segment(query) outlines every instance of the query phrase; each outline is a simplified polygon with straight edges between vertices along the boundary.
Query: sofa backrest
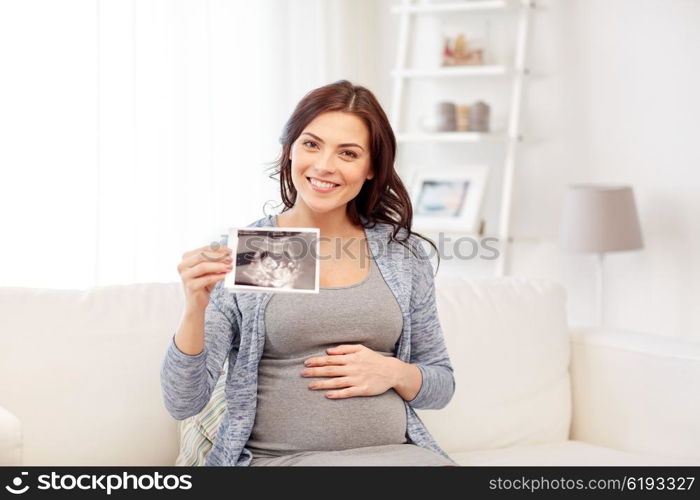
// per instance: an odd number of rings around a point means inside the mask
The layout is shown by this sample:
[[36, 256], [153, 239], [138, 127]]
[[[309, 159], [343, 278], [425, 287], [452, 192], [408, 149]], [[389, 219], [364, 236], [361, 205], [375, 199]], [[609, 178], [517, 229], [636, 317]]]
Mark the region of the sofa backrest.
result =
[[181, 283], [153, 284], [102, 287], [77, 291], [5, 287], [0, 289], [0, 403], [20, 419], [23, 429], [23, 464], [31, 465], [173, 465], [178, 452], [178, 424], [164, 409], [159, 380], [161, 359], [180, 321], [184, 297]]
[[569, 371], [570, 351], [565, 308], [566, 295], [563, 286], [547, 281], [514, 277], [474, 279], [470, 280], [439, 272], [436, 281], [436, 302], [445, 340], [454, 370], [456, 387], [454, 397], [445, 408], [438, 410], [417, 410], [418, 414], [438, 442], [448, 453], [568, 440], [571, 418], [571, 395]]

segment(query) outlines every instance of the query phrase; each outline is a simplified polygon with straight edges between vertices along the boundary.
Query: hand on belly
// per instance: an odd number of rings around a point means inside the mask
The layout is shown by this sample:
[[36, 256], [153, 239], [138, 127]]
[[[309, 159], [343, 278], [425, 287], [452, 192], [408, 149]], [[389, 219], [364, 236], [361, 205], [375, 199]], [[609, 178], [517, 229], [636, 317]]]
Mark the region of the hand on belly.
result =
[[317, 379], [310, 382], [308, 386], [310, 390], [326, 390], [325, 396], [331, 399], [340, 399], [358, 396], [373, 396], [382, 394], [394, 387], [396, 380], [399, 360], [391, 356], [385, 356], [361, 344], [344, 344], [336, 347], [327, 349], [328, 356], [316, 356], [309, 358], [304, 362], [306, 366], [300, 373], [302, 377], [312, 377]]

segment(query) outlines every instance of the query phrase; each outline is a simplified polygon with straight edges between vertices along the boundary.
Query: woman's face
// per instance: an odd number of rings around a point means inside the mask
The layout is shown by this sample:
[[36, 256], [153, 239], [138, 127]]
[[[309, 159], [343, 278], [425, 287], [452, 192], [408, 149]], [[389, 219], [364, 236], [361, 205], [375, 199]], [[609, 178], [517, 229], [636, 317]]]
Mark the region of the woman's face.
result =
[[[369, 131], [363, 121], [355, 115], [341, 112], [327, 112], [319, 115], [306, 126], [291, 148], [291, 170], [293, 183], [301, 200], [313, 211], [324, 212], [344, 206], [358, 195], [365, 181], [374, 177], [374, 173], [371, 167], [371, 153], [369, 149]], [[336, 186], [329, 189], [326, 185], [318, 187], [312, 184], [310, 178], [332, 183]]]

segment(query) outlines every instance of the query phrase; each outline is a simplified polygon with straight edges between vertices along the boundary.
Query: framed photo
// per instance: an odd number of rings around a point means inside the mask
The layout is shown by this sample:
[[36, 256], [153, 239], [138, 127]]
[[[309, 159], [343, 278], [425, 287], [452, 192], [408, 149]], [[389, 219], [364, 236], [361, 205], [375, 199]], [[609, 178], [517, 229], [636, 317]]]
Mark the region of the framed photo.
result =
[[417, 231], [446, 231], [470, 233], [478, 232], [480, 214], [488, 176], [488, 165], [470, 165], [442, 171], [426, 170], [415, 171], [412, 183], [411, 194], [413, 206], [413, 224]]
[[319, 259], [320, 233], [318, 228], [258, 228], [247, 227], [243, 228], [229, 228], [228, 245], [232, 250], [233, 260], [233, 269], [225, 276], [224, 287], [232, 292], [319, 293]]

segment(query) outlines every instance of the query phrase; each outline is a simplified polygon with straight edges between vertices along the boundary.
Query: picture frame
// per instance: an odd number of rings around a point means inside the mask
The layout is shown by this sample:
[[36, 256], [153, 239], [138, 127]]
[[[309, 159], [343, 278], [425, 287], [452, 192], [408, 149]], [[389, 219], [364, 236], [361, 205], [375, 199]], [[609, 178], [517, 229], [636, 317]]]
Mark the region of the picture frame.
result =
[[319, 294], [320, 263], [318, 258], [320, 247], [320, 228], [303, 228], [246, 227], [228, 229], [228, 245], [232, 249], [234, 258], [232, 271], [227, 274], [223, 286], [231, 292], [314, 293]]
[[413, 227], [418, 231], [445, 231], [463, 233], [478, 233], [480, 222], [481, 210], [487, 184], [489, 169], [488, 165], [466, 165], [449, 169], [438, 170], [419, 169], [415, 171], [411, 184], [411, 196], [413, 207]]

